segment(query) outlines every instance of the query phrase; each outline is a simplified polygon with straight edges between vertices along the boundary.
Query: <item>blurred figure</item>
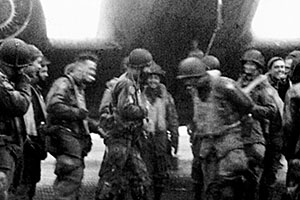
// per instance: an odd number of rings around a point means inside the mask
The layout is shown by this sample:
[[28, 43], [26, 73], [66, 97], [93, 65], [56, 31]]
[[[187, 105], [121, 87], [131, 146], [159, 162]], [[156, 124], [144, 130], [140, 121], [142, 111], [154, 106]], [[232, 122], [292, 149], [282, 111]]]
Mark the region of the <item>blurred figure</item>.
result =
[[[163, 191], [165, 187], [166, 181], [169, 177], [168, 171], [170, 167], [172, 156], [177, 154], [178, 146], [178, 136], [179, 138], [178, 129], [179, 124], [178, 121], [178, 116], [173, 98], [167, 90], [165, 85], [160, 82], [161, 78], [165, 75], [165, 71], [162, 70], [160, 66], [155, 63], [154, 62], [147, 73], [146, 83], [143, 92], [146, 98], [148, 111], [148, 122], [146, 127], [147, 135], [144, 141], [142, 151], [142, 156], [145, 161], [153, 182], [154, 196], [154, 200], [160, 200]], [[174, 151], [170, 150], [171, 156], [168, 151], [169, 140]]]
[[269, 71], [268, 71], [266, 75], [267, 75], [269, 83], [276, 89], [283, 102], [285, 98], [285, 95], [290, 86], [290, 83], [287, 78], [286, 68], [285, 70], [286, 65], [284, 59], [276, 56], [270, 59], [267, 65]]
[[40, 76], [40, 71], [42, 70], [42, 66], [43, 54], [36, 46], [32, 45], [28, 45], [30, 52], [30, 65], [23, 70], [30, 78], [31, 90], [32, 96], [31, 103], [28, 110], [24, 116], [25, 123], [27, 136], [24, 145], [24, 167], [22, 175], [21, 184], [18, 188], [16, 195], [16, 199], [25, 199], [32, 200], [35, 194], [36, 184], [40, 181], [41, 175], [41, 160], [43, 160], [47, 157], [47, 153], [45, 147], [45, 139], [41, 132], [39, 128], [46, 123], [46, 109], [44, 100], [41, 92], [41, 88], [37, 85], [42, 80]]
[[286, 97], [284, 112], [284, 132], [287, 142], [286, 146], [287, 150], [285, 155], [288, 161], [288, 165], [287, 182], [287, 196], [283, 199], [290, 200], [294, 200], [299, 199], [300, 193], [300, 151], [300, 147], [299, 132], [300, 126], [299, 122], [300, 118], [299, 116], [300, 102], [300, 62], [295, 62], [298, 63], [294, 67], [292, 78], [294, 78], [293, 85], [287, 92]]
[[56, 158], [55, 173], [57, 177], [53, 185], [55, 199], [60, 200], [66, 199], [73, 200], [79, 199], [79, 193], [84, 171], [84, 157], [90, 152], [92, 144], [90, 133], [90, 128], [88, 121], [88, 111], [86, 107], [84, 88], [89, 84], [95, 81], [97, 67], [98, 57], [91, 53], [83, 53], [78, 56], [75, 61], [65, 67], [65, 74], [54, 82], [47, 96], [47, 113], [48, 111], [47, 122], [49, 123], [51, 140], [49, 144], [54, 146], [49, 147], [51, 154]]
[[190, 90], [195, 93], [193, 98], [194, 108], [194, 126], [195, 124], [194, 134], [199, 136], [199, 145], [196, 153], [199, 157], [203, 174], [203, 181], [204, 199], [213, 199], [217, 200], [228, 199], [244, 199], [244, 194], [245, 190], [243, 186], [245, 180], [249, 178], [246, 173], [248, 168], [248, 159], [245, 153], [244, 148], [243, 137], [250, 133], [244, 132], [245, 128], [244, 119], [248, 119], [248, 113], [252, 112], [255, 107], [250, 98], [242, 92], [233, 80], [222, 76], [217, 77], [213, 77], [206, 72], [206, 65], [200, 59], [191, 57], [180, 61], [177, 78], [182, 80], [186, 89]]
[[[191, 172], [191, 176], [193, 180], [194, 199], [196, 200], [199, 199], [203, 198], [203, 174], [201, 166], [201, 159], [199, 156], [199, 150], [201, 146], [201, 138], [199, 134], [195, 134], [195, 125], [192, 121], [187, 127], [188, 128], [188, 132], [190, 136], [191, 147], [193, 155], [192, 167]], [[214, 56], [210, 55], [205, 55], [201, 60], [205, 65], [207, 73], [212, 77], [217, 77], [221, 76], [221, 72], [219, 71], [220, 67], [220, 63], [218, 59]], [[193, 100], [193, 102], [198, 103], [200, 98], [196, 95], [195, 88], [189, 87], [188, 91], [191, 96]]]
[[204, 55], [203, 51], [199, 49], [198, 44], [199, 46], [199, 41], [196, 39], [195, 39], [191, 41], [191, 48], [189, 52], [187, 57], [196, 57], [200, 59], [202, 59]]
[[46, 83], [49, 76], [48, 71], [48, 65], [52, 64], [51, 63], [44, 55], [41, 62], [41, 67], [43, 67], [39, 70], [38, 74], [39, 78], [39, 82], [36, 84], [41, 88], [45, 88]]
[[[281, 116], [282, 110], [282, 102], [277, 92], [270, 84], [267, 79], [267, 76], [263, 75], [265, 62], [264, 57], [261, 52], [255, 49], [250, 49], [243, 54], [241, 62], [242, 62], [243, 70], [242, 74], [238, 81], [238, 83], [244, 92], [250, 95], [251, 98], [256, 105], [255, 112], [252, 112], [252, 116], [249, 122], [252, 126], [251, 130], [251, 134], [247, 142], [246, 148], [247, 156], [250, 160], [249, 164], [249, 174], [251, 178], [248, 183], [247, 193], [247, 199], [257, 199], [259, 194], [259, 199], [267, 199], [271, 197], [274, 190], [276, 179], [276, 174], [280, 165], [278, 165], [281, 155], [282, 140], [281, 135], [282, 120]], [[257, 190], [260, 182], [260, 190]]]
[[123, 58], [121, 62], [120, 69], [120, 73], [122, 74], [126, 73], [129, 61], [129, 57], [127, 56]]
[[126, 74], [118, 80], [113, 89], [112, 94], [111, 109], [113, 112], [112, 124], [107, 135], [106, 142], [107, 148], [105, 154], [106, 154], [105, 158], [102, 162], [99, 174], [99, 181], [97, 186], [95, 200], [125, 199], [126, 191], [130, 188], [131, 190], [131, 195], [134, 200], [144, 200], [148, 199], [147, 191], [150, 184], [150, 180], [147, 168], [140, 154], [141, 148], [141, 139], [144, 135], [143, 126], [146, 121], [148, 112], [145, 103], [145, 101], [141, 94], [140, 81], [144, 68], [151, 67], [153, 60], [151, 53], [145, 49], [138, 48], [133, 50], [129, 56], [129, 61]]
[[300, 59], [300, 51], [298, 50], [294, 50], [288, 54], [285, 58], [285, 64], [286, 74], [288, 79], [291, 78], [293, 71], [294, 70], [292, 66], [292, 62], [295, 60]]
[[0, 47], [0, 114], [0, 133], [1, 131], [0, 140], [0, 200], [7, 200], [9, 195], [8, 194], [10, 187], [12, 194], [19, 184], [21, 178], [22, 164], [23, 144], [26, 137], [26, 133], [23, 116], [27, 111], [30, 104], [31, 94], [29, 81], [30, 81], [29, 77], [22, 72], [24, 68], [28, 66], [30, 62], [30, 54], [27, 43], [19, 39], [13, 38], [4, 40]]

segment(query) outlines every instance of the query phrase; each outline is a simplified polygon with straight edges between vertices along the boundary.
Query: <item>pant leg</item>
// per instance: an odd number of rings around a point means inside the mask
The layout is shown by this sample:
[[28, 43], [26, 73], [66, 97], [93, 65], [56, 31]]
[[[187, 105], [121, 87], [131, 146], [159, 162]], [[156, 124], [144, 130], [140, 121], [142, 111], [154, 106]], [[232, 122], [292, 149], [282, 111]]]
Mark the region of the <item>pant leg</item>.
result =
[[28, 143], [25, 143], [24, 148], [24, 165], [21, 182], [19, 186], [17, 188], [15, 195], [17, 199], [27, 200], [26, 199], [32, 200], [35, 194], [35, 192], [36, 184], [40, 181], [41, 173], [41, 162], [40, 158], [34, 150], [30, 147]]
[[65, 155], [62, 155], [57, 157], [57, 161], [55, 170], [55, 174], [57, 175], [56, 179], [53, 185], [54, 192], [55, 198], [57, 200], [77, 200], [79, 197], [79, 192], [81, 185], [81, 184], [83, 177], [84, 166], [83, 159], [82, 160]]
[[140, 154], [140, 151], [136, 148], [132, 147], [129, 152], [128, 161], [126, 164], [126, 171], [130, 174], [129, 179], [131, 187], [131, 195], [134, 200], [146, 200], [150, 197], [148, 197], [149, 193], [149, 188], [151, 184], [151, 180], [145, 163]]
[[6, 200], [10, 197], [8, 196], [13, 196], [13, 195], [10, 190], [10, 187], [13, 182], [16, 165], [15, 159], [10, 152], [6, 147], [1, 147], [0, 150], [0, 160], [1, 158], [0, 167], [0, 198], [4, 200]]
[[243, 191], [243, 184], [241, 176], [241, 172], [247, 169], [247, 157], [242, 149], [237, 149], [229, 152], [225, 157], [217, 159], [218, 158], [212, 159], [207, 159], [201, 162], [203, 171], [204, 179], [204, 186], [206, 199], [211, 200], [222, 200], [233, 199], [231, 200], [241, 199], [242, 195], [241, 190]]
[[260, 190], [259, 192], [260, 200], [269, 200], [273, 199], [274, 192], [276, 184], [276, 175], [281, 165], [280, 162], [281, 156], [280, 152], [276, 152], [276, 151], [271, 149], [267, 149], [265, 156], [264, 163], [264, 167], [262, 176], [260, 184]]
[[102, 160], [101, 168], [99, 174], [99, 179], [95, 194], [95, 200], [109, 200], [123, 195], [127, 189], [129, 181], [128, 182], [129, 173], [125, 171], [125, 166], [127, 162], [128, 156], [128, 145], [124, 144], [120, 142], [111, 143], [107, 144], [107, 148], [105, 154], [103, 162]]

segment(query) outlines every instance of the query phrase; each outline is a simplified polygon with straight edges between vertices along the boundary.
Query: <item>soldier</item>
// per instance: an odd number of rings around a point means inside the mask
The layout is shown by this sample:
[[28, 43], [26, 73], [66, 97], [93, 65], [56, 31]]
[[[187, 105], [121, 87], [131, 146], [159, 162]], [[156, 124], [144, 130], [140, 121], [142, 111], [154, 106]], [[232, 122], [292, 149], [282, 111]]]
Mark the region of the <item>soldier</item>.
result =
[[11, 185], [12, 192], [18, 184], [21, 174], [19, 170], [23, 167], [21, 166], [23, 143], [26, 136], [25, 128], [23, 119], [23, 115], [26, 113], [30, 103], [31, 94], [28, 76], [22, 72], [23, 68], [28, 66], [29, 62], [29, 50], [27, 44], [23, 41], [16, 38], [4, 40], [0, 47], [0, 108], [1, 112], [0, 129], [0, 160], [1, 158], [0, 167], [0, 199], [4, 200], [8, 199], [8, 190]]
[[106, 140], [107, 150], [105, 158], [102, 163], [99, 175], [100, 176], [96, 192], [95, 200], [125, 199], [125, 194], [130, 185], [132, 198], [135, 200], [147, 199], [147, 189], [150, 183], [148, 172], [145, 164], [140, 154], [140, 143], [141, 137], [144, 137], [143, 124], [145, 122], [147, 115], [147, 110], [141, 94], [140, 83], [141, 74], [144, 68], [150, 67], [153, 61], [151, 53], [147, 50], [138, 48], [132, 51], [129, 56], [129, 61], [126, 74], [121, 78], [118, 81], [115, 85], [112, 92], [112, 101], [111, 108], [114, 116], [113, 125], [109, 130], [108, 137]]
[[300, 118], [299, 119], [300, 99], [300, 63], [296, 61], [293, 65], [294, 70], [292, 76], [294, 85], [287, 91], [285, 104], [284, 111], [284, 133], [287, 139], [287, 144], [288, 150], [285, 155], [288, 161], [288, 170], [286, 182], [287, 188], [287, 196], [283, 199], [290, 200], [294, 200], [299, 199], [300, 192], [299, 188], [300, 180], [300, 149], [299, 130], [300, 126], [299, 122]]
[[[198, 134], [194, 134], [195, 125], [191, 122], [188, 126], [188, 132], [190, 136], [190, 141], [192, 145], [191, 146], [193, 155], [193, 159], [191, 172], [191, 176], [193, 180], [194, 199], [196, 200], [201, 199], [201, 198], [203, 194], [203, 173], [201, 167], [201, 159], [199, 156], [199, 149], [201, 145], [201, 138]], [[206, 66], [207, 73], [208, 73], [213, 76], [220, 76], [221, 72], [219, 71], [220, 67], [220, 64], [219, 59], [212, 55], [205, 55], [201, 60]], [[191, 96], [194, 100], [194, 102], [197, 102], [198, 97], [195, 95], [196, 93], [193, 88], [188, 88]]]
[[286, 71], [285, 67], [286, 65], [284, 59], [280, 57], [276, 56], [270, 59], [267, 65], [269, 71], [267, 73], [269, 83], [276, 89], [283, 102], [285, 98], [285, 95], [290, 86], [290, 82], [288, 80]]
[[299, 60], [300, 58], [300, 51], [298, 50], [294, 50], [292, 51], [286, 56], [284, 60], [285, 60], [285, 66], [287, 78], [290, 79], [292, 75], [294, 70], [292, 66], [293, 61], [295, 60]]
[[177, 78], [183, 80], [184, 84], [187, 89], [193, 88], [191, 91], [195, 93], [193, 98], [194, 108], [194, 114], [195, 134], [200, 137], [198, 152], [194, 152], [199, 155], [201, 166], [203, 173], [203, 179], [205, 199], [213, 199], [217, 200], [228, 199], [244, 199], [243, 181], [247, 178], [248, 160], [244, 151], [243, 137], [247, 135], [244, 122], [248, 118], [248, 114], [255, 108], [250, 98], [242, 92], [233, 80], [222, 76], [217, 77], [213, 77], [206, 72], [206, 66], [199, 58], [187, 58], [180, 62]]
[[90, 128], [87, 121], [88, 111], [86, 107], [84, 89], [86, 85], [95, 81], [97, 63], [98, 59], [96, 55], [89, 53], [83, 53], [78, 56], [74, 62], [66, 66], [65, 71], [65, 75], [57, 79], [53, 84], [47, 96], [47, 110], [48, 114], [47, 119], [49, 126], [52, 143], [55, 146], [51, 148], [51, 153], [56, 159], [55, 173], [57, 176], [53, 186], [56, 200], [68, 199], [72, 200], [79, 199], [79, 191], [83, 177], [84, 165], [84, 158], [91, 149], [92, 143], [91, 144]]
[[261, 182], [259, 198], [262, 199], [268, 199], [273, 194], [276, 181], [276, 173], [279, 168], [278, 164], [281, 156], [280, 152], [282, 145], [281, 134], [282, 120], [281, 116], [283, 104], [277, 92], [270, 84], [267, 79], [267, 76], [263, 75], [265, 62], [264, 57], [261, 52], [255, 49], [248, 49], [243, 55], [241, 61], [243, 68], [242, 74], [238, 81], [238, 83], [246, 94], [249, 94], [256, 105], [258, 111], [252, 113], [252, 121], [248, 121], [252, 124], [251, 134], [245, 145], [246, 149], [247, 155], [251, 161], [251, 166], [249, 167], [249, 171], [252, 178], [251, 182], [248, 182], [249, 186], [248, 190], [249, 194], [247, 195], [249, 199], [258, 199], [258, 183]]
[[165, 73], [157, 63], [153, 63], [146, 75], [147, 76], [146, 83], [143, 93], [146, 97], [148, 110], [148, 125], [146, 129], [147, 131], [147, 137], [144, 142], [142, 154], [145, 161], [153, 182], [154, 194], [154, 200], [160, 200], [165, 186], [165, 182], [169, 176], [168, 172], [170, 160], [168, 150], [169, 136], [170, 138], [171, 148], [174, 148], [174, 154], [176, 155], [178, 148], [178, 116], [173, 98], [166, 88], [165, 85], [160, 82], [161, 78]]
[[42, 52], [34, 45], [28, 45], [30, 52], [30, 65], [23, 70], [30, 78], [31, 87], [30, 87], [32, 95], [31, 103], [27, 112], [24, 116], [25, 123], [27, 136], [24, 145], [24, 167], [21, 182], [21, 184], [18, 188], [16, 196], [19, 199], [27, 199], [32, 200], [35, 194], [36, 184], [40, 181], [41, 175], [41, 160], [43, 160], [47, 157], [47, 153], [45, 147], [45, 142], [44, 137], [38, 129], [46, 123], [46, 108], [45, 103], [43, 97], [41, 93], [41, 89], [38, 84], [43, 81], [40, 75], [40, 71], [42, 70], [43, 56]]

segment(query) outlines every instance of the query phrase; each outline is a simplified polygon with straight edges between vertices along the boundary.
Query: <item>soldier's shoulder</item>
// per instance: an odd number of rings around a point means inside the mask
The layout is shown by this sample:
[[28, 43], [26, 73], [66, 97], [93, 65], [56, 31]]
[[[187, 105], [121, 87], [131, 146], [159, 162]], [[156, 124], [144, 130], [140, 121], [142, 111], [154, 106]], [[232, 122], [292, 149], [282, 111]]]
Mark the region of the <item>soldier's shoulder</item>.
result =
[[116, 87], [123, 87], [133, 85], [132, 79], [131, 81], [130, 79], [126, 77], [121, 77], [123, 78], [119, 78], [116, 82], [116, 84], [115, 82]]
[[119, 78], [115, 77], [106, 82], [106, 86], [107, 88], [111, 88], [114, 87], [117, 82], [118, 82]]
[[58, 78], [54, 81], [53, 86], [61, 88], [67, 88], [71, 86], [71, 85], [70, 81], [67, 77], [63, 76]]
[[120, 81], [126, 78], [126, 74], [128, 73], [124, 73], [118, 77], [115, 77], [106, 82], [106, 87], [108, 88], [112, 88]]
[[235, 81], [232, 79], [228, 77], [221, 76], [216, 80], [216, 84], [217, 88], [231, 89], [235, 88], [237, 84], [236, 81]]
[[300, 83], [297, 83], [293, 85], [290, 89], [291, 90], [300, 90]]
[[300, 98], [300, 83], [296, 83], [298, 84], [295, 84], [290, 88], [289, 89], [287, 92], [287, 96], [291, 97], [295, 97], [293, 98], [297, 97]]

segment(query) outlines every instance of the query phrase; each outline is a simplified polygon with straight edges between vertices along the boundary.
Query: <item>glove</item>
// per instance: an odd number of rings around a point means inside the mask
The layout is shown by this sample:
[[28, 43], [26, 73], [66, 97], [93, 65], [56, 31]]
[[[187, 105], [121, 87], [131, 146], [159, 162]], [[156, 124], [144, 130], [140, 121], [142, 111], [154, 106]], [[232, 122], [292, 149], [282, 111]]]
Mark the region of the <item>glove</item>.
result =
[[179, 144], [178, 136], [171, 136], [171, 148], [172, 146], [174, 150], [174, 154], [176, 155], [178, 151], [178, 142]]
[[86, 119], [88, 116], [88, 112], [89, 114], [88, 110], [81, 108], [79, 108], [78, 114], [78, 118], [81, 120]]

